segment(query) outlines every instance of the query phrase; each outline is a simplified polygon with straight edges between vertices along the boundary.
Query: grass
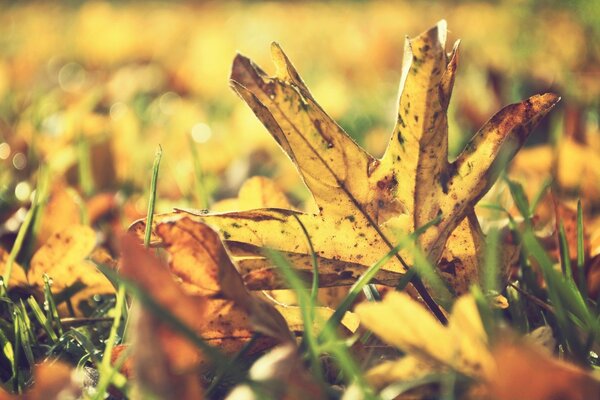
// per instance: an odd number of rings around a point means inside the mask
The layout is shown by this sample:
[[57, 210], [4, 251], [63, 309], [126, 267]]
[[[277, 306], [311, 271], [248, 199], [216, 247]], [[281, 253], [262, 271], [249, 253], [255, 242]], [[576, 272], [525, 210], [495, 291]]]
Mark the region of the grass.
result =
[[[97, 267], [118, 287], [116, 297], [96, 310], [96, 314], [74, 319], [60, 318], [50, 276], [45, 278], [42, 304], [33, 295], [21, 300], [15, 298], [7, 285], [12, 266], [9, 261], [4, 271], [3, 294], [0, 298], [0, 309], [5, 317], [0, 324], [0, 359], [2, 386], [11, 392], [21, 393], [32, 383], [32, 366], [40, 360], [59, 357], [81, 367], [97, 368], [99, 378], [94, 391], [86, 395], [92, 399], [105, 398], [109, 386], [117, 388], [125, 395], [131, 393], [132, 383], [118, 370], [130, 353], [126, 351], [113, 363], [113, 347], [122, 342], [127, 321], [127, 294], [176, 332], [198, 347], [210, 360], [213, 369], [207, 392], [209, 396], [220, 396], [235, 384], [247, 383], [259, 397], [268, 393], [264, 382], [253, 381], [248, 375], [247, 351], [255, 341], [255, 337], [238, 353], [227, 357], [132, 282], [125, 280], [104, 264]], [[600, 331], [598, 303], [588, 297], [584, 274], [583, 211], [579, 201], [577, 216], [577, 255], [570, 255], [564, 228], [559, 220], [560, 256], [556, 263], [535, 235], [532, 218], [543, 194], [537, 194], [532, 202], [528, 200], [521, 185], [506, 178], [509, 189], [522, 218], [521, 224], [511, 217], [509, 226], [523, 248], [517, 280], [504, 289], [497, 259], [501, 251], [499, 229], [488, 231], [484, 273], [480, 284], [472, 287], [471, 292], [475, 297], [485, 329], [492, 341], [498, 326], [509, 324], [517, 331], [526, 333], [543, 324], [549, 324], [557, 336], [563, 356], [587, 368], [596, 366], [597, 360], [590, 351], [598, 343]], [[393, 249], [364, 272], [350, 289], [340, 304], [318, 332], [314, 332], [317, 302], [318, 274], [314, 273], [308, 286], [282, 254], [273, 251], [267, 254], [297, 296], [304, 327], [312, 327], [305, 330], [299, 348], [315, 381], [328, 393], [336, 397], [329, 386], [334, 383], [355, 387], [365, 399], [391, 398], [425, 384], [439, 384], [441, 398], [453, 399], [460, 395], [460, 380], [456, 373], [436, 374], [418, 380], [396, 383], [376, 393], [366, 380], [364, 367], [354, 359], [353, 346], [360, 337], [363, 344], [370, 335], [367, 331], [349, 338], [340, 337], [338, 328], [343, 318], [363, 292], [369, 301], [380, 301], [380, 296], [371, 282], [384, 265], [401, 250], [410, 251], [413, 265], [395, 290], [403, 290], [414, 279], [422, 279], [437, 301], [447, 310], [451, 308], [452, 296], [435, 269], [415, 244], [419, 235], [436, 224], [438, 220], [433, 220], [408, 237], [401, 238]], [[39, 198], [45, 195], [39, 190], [19, 233], [9, 259], [14, 261], [27, 241], [36, 214], [43, 205]], [[153, 165], [146, 229], [144, 240], [146, 247], [150, 243], [152, 220], [155, 208], [158, 174], [162, 152], [159, 148]], [[490, 299], [501, 294], [509, 300], [509, 308], [503, 311], [492, 308]], [[306, 239], [312, 255], [313, 273], [319, 270], [311, 239], [307, 233]], [[337, 378], [331, 381], [331, 367], [323, 362], [328, 356], [334, 360]], [[492, 206], [496, 212], [510, 215], [502, 207]], [[545, 286], [539, 285], [538, 272], [543, 276]], [[549, 185], [544, 184], [539, 193], [545, 193]]]

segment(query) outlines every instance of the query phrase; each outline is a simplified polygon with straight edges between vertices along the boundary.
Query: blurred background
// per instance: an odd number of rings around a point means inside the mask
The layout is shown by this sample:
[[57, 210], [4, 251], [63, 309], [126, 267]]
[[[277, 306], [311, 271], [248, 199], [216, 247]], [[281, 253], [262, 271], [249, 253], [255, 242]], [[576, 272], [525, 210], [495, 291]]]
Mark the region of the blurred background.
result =
[[559, 108], [539, 127], [514, 165], [514, 174], [536, 190], [552, 171], [564, 194], [587, 197], [587, 211], [594, 210], [600, 202], [600, 40], [600, 2], [578, 1], [507, 0], [503, 1], [391, 2], [205, 2], [3, 2], [0, 8], [0, 231], [5, 240], [14, 234], [36, 187], [41, 165], [49, 176], [50, 212], [58, 216], [48, 223], [68, 224], [73, 219], [99, 218], [108, 213], [123, 226], [145, 215], [152, 163], [159, 144], [164, 149], [159, 181], [158, 211], [168, 211], [173, 207], [210, 208], [212, 201], [233, 196], [246, 177], [258, 174], [273, 177], [298, 206], [308, 195], [293, 167], [246, 105], [227, 87], [230, 66], [236, 51], [248, 56], [268, 72], [274, 72], [269, 53], [270, 41], [280, 42], [323, 108], [362, 145], [375, 155], [381, 155], [393, 127], [405, 36], [415, 36], [444, 17], [449, 23], [448, 51], [456, 39], [462, 39], [459, 71], [450, 111], [450, 153], [455, 156], [474, 132], [501, 107], [536, 93], [554, 91], [564, 97]]

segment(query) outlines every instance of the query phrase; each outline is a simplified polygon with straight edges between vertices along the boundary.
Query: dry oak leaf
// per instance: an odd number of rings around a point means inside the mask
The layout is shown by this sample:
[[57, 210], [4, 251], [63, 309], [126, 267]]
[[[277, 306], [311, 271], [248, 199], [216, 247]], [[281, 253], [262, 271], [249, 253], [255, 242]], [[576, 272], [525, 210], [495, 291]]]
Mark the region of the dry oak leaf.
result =
[[[77, 307], [79, 302], [97, 294], [109, 294], [114, 293], [114, 287], [106, 277], [87, 258], [92, 255], [96, 247], [96, 234], [92, 228], [84, 225], [72, 225], [51, 235], [43, 245], [36, 251], [31, 260], [29, 269], [26, 274], [22, 266], [14, 263], [8, 287], [20, 287], [25, 289], [30, 288], [36, 293], [41, 293], [44, 286], [44, 274], [48, 275], [52, 281], [52, 292], [56, 294], [67, 288], [81, 286], [79, 291], [71, 297], [72, 304]], [[0, 268], [4, 269], [8, 258], [6, 251], [0, 248]], [[63, 307], [59, 307], [60, 312]]]
[[[474, 204], [485, 194], [496, 178], [497, 159], [512, 156], [538, 122], [560, 99], [554, 94], [536, 95], [520, 103], [507, 106], [487, 122], [453, 163], [448, 162], [447, 147], [448, 135], [447, 110], [458, 60], [457, 45], [449, 56], [445, 52], [446, 23], [442, 20], [437, 26], [406, 42], [400, 87], [401, 91], [396, 125], [383, 158], [377, 160], [359, 147], [318, 105], [293, 66], [277, 44], [272, 45], [273, 60], [276, 66], [276, 77], [269, 77], [246, 57], [239, 55], [234, 60], [231, 78], [231, 86], [247, 103], [295, 164], [320, 211], [316, 214], [273, 208], [215, 214], [189, 212], [159, 216], [157, 222], [188, 218], [217, 227], [232, 255], [240, 258], [240, 271], [249, 289], [272, 289], [285, 286], [268, 259], [263, 256], [263, 248], [271, 248], [283, 252], [302, 274], [311, 275], [311, 255], [301, 223], [306, 229], [318, 254], [320, 285], [327, 286], [352, 284], [367, 267], [380, 259], [394, 246], [398, 233], [407, 234], [440, 215], [442, 221], [419, 237], [420, 246], [432, 262], [437, 263], [443, 255], [446, 242], [453, 232], [475, 248], [483, 242], [483, 235], [473, 211]], [[446, 260], [448, 265], [442, 272], [456, 292], [464, 292], [469, 283], [478, 280], [478, 256], [468, 251], [461, 260], [449, 253]], [[402, 253], [386, 264], [375, 278], [374, 283], [396, 284], [409, 267], [410, 254]], [[133, 227], [143, 229], [142, 221]]]
[[[206, 225], [197, 223], [185, 218], [168, 223], [162, 223], [157, 226], [155, 233], [161, 240], [168, 257], [167, 267], [145, 253], [141, 247], [128, 242], [123, 246], [123, 257], [122, 274], [136, 282], [163, 306], [172, 312], [191, 327], [210, 344], [227, 354], [237, 353], [257, 332], [262, 334], [249, 351], [256, 352], [278, 343], [292, 341], [292, 336], [284, 319], [270, 303], [252, 294], [246, 289], [240, 276], [225, 250], [217, 233]], [[199, 352], [172, 352], [180, 355], [185, 360], [178, 364], [180, 368], [205, 365], [206, 361]], [[165, 348], [173, 344], [165, 340]], [[179, 341], [186, 341], [182, 337]]]

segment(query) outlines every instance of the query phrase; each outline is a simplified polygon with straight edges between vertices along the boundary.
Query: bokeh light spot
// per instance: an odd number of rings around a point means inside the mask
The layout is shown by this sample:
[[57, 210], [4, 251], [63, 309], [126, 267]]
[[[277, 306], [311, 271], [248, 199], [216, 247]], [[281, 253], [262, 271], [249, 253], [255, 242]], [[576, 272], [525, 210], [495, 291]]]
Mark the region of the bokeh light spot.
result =
[[198, 123], [193, 126], [191, 131], [191, 135], [193, 140], [197, 143], [205, 143], [211, 138], [212, 134], [212, 130], [207, 124], [203, 123]]

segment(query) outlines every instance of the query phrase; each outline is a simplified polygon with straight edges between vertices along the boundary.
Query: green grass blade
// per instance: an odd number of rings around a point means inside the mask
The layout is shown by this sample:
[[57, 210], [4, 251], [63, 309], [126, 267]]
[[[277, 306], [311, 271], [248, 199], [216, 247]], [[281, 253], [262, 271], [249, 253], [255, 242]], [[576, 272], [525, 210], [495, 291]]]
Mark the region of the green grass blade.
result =
[[126, 294], [124, 285], [120, 285], [118, 291], [116, 298], [116, 302], [114, 310], [114, 318], [106, 344], [99, 370], [100, 372], [100, 379], [97, 387], [97, 391], [94, 397], [95, 400], [99, 400], [104, 398], [108, 387], [114, 375], [113, 367], [111, 366], [112, 354], [113, 349], [117, 341], [118, 331], [122, 318]]
[[554, 270], [552, 261], [546, 252], [537, 240], [531, 228], [528, 226], [523, 235], [523, 244], [528, 253], [534, 257], [538, 262], [541, 268], [547, 287], [547, 292], [553, 307], [558, 326], [569, 348], [575, 357], [581, 361], [586, 359], [584, 352], [584, 347], [579, 338], [574, 325], [570, 322], [569, 313], [569, 307], [563, 300], [565, 294], [570, 293], [566, 287], [566, 280], [564, 280], [563, 275]]
[[[329, 351], [334, 357], [345, 378], [350, 382], [355, 382], [358, 386], [366, 399], [373, 398], [372, 390], [366, 382], [359, 368], [348, 352], [345, 343], [337, 338], [335, 331], [336, 324], [329, 324], [331, 317], [321, 332], [318, 338], [318, 342], [321, 343], [321, 349]], [[309, 296], [305, 288], [302, 280], [294, 270], [292, 266], [285, 257], [278, 252], [267, 250], [265, 255], [272, 260], [274, 265], [278, 266], [280, 271], [292, 289], [296, 291], [299, 301], [305, 323], [305, 335], [313, 335], [311, 325], [306, 326], [306, 318], [309, 312], [305, 310], [306, 305], [309, 301]], [[313, 363], [315, 355], [309, 355]], [[318, 352], [316, 355], [318, 363]], [[316, 340], [315, 338], [315, 349], [316, 347]]]
[[532, 217], [530, 212], [531, 208], [528, 200], [522, 185], [515, 181], [505, 178], [505, 180], [507, 183], [513, 199], [517, 208], [523, 217], [528, 220]]
[[286, 281], [295, 292], [297, 296], [303, 322], [304, 326], [304, 339], [307, 345], [313, 373], [318, 377], [322, 377], [322, 370], [319, 355], [318, 341], [314, 333], [314, 305], [312, 302], [312, 297], [307, 291], [301, 278], [297, 275], [289, 262], [281, 253], [271, 250], [266, 250], [265, 255], [276, 265]]
[[46, 316], [49, 322], [52, 326], [56, 326], [59, 336], [63, 334], [63, 330], [58, 313], [54, 298], [51, 291], [51, 278], [46, 274], [43, 275], [44, 287], [44, 302], [46, 310]]
[[145, 235], [144, 238], [144, 243], [145, 247], [148, 247], [150, 242], [151, 236], [151, 232], [155, 207], [156, 198], [157, 182], [160, 163], [162, 156], [162, 148], [163, 147], [159, 146], [154, 159], [151, 182], [150, 195], [147, 214]]
[[[422, 227], [417, 229], [412, 235], [400, 239], [397, 245], [393, 248], [384, 256], [375, 263], [370, 266], [357, 280], [351, 287], [349, 291], [335, 311], [330, 317], [326, 323], [326, 329], [334, 329], [340, 322], [345, 314], [350, 308], [365, 286], [374, 278], [381, 268], [401, 250], [408, 245], [412, 238], [418, 237], [430, 227], [440, 222], [439, 217], [429, 222]], [[410, 268], [407, 272], [396, 289], [401, 290], [410, 282], [418, 278], [416, 269]]]
[[314, 319], [314, 308], [317, 306], [317, 300], [319, 285], [319, 272], [318, 259], [311, 239], [306, 228], [297, 215], [293, 214], [294, 217], [300, 226], [307, 240], [307, 244], [308, 244], [311, 255], [312, 273], [312, 283], [310, 295], [310, 308], [312, 310], [312, 319]]
[[571, 265], [571, 261], [569, 251], [568, 243], [565, 232], [563, 224], [561, 220], [558, 224], [559, 226], [559, 232], [560, 254], [561, 267], [563, 273], [567, 279], [571, 280], [573, 279]]
[[529, 215], [534, 215], [534, 213], [537, 207], [549, 188], [553, 182], [553, 179], [550, 177], [545, 179], [540, 188], [536, 194], [531, 202], [529, 209]]
[[15, 356], [15, 352], [12, 344], [5, 334], [1, 328], [0, 331], [0, 345], [2, 352], [4, 356], [10, 364], [11, 372], [11, 380], [15, 379], [17, 375], [17, 368]]
[[[40, 200], [42, 197], [41, 190], [36, 190], [33, 202], [31, 207], [28, 211], [22, 224], [18, 231], [17, 236], [14, 242], [5, 265], [4, 273], [2, 278], [3, 278], [4, 287], [8, 288], [12, 271], [13, 265], [23, 246], [26, 237], [36, 213], [36, 209], [40, 206]], [[43, 176], [43, 170], [40, 170], [40, 176]]]
[[34, 297], [30, 297], [26, 300], [32, 310], [34, 315], [53, 343], [57, 343], [58, 337], [54, 331], [50, 323], [36, 301]]
[[583, 212], [582, 207], [581, 200], [578, 200], [577, 207], [577, 273], [578, 271], [577, 281], [579, 289], [585, 299], [589, 299], [589, 295], [587, 291], [587, 284], [585, 276], [585, 258], [584, 237], [584, 233]]

